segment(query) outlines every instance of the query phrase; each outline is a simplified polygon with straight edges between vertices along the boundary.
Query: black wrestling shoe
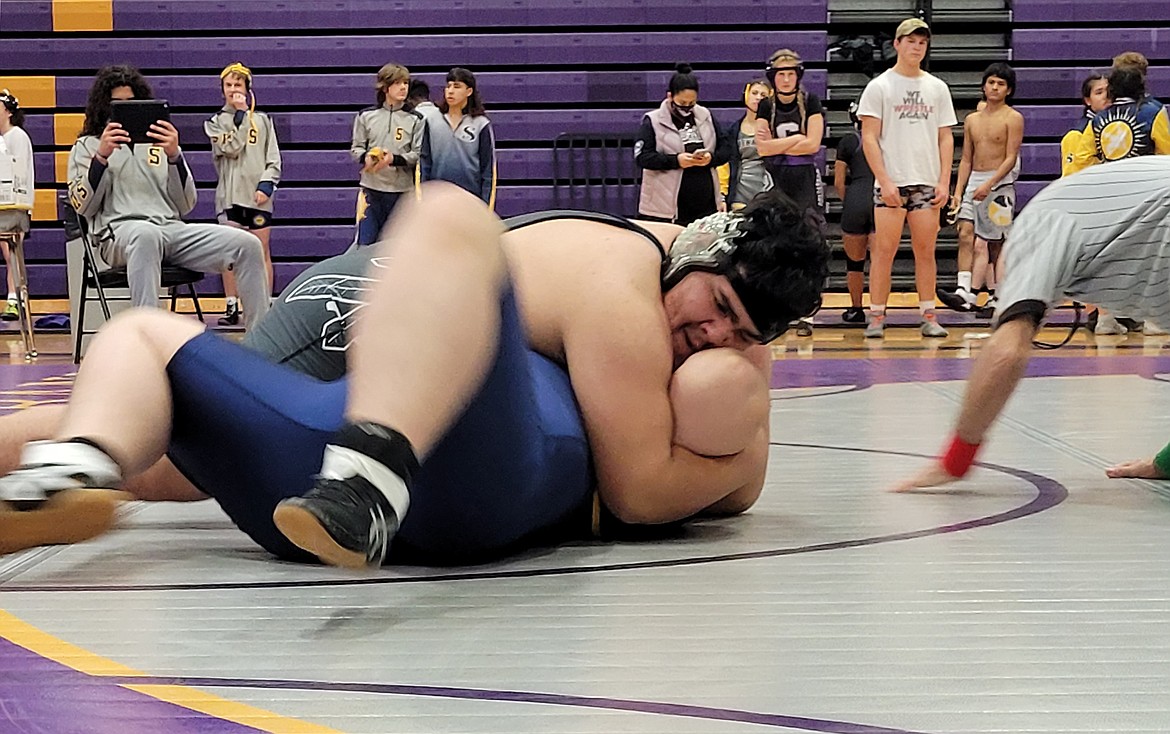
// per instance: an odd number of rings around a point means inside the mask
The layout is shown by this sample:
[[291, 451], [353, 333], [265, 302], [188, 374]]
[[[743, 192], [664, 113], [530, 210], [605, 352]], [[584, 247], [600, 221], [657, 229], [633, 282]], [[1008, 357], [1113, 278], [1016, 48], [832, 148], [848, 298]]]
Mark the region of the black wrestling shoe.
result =
[[960, 312], [972, 312], [972, 304], [958, 291], [948, 291], [941, 288], [936, 288], [936, 296], [939, 301], [952, 310]]
[[813, 322], [801, 319], [796, 322], [795, 332], [798, 337], [811, 337], [813, 334]]
[[285, 499], [274, 509], [273, 519], [280, 532], [296, 546], [315, 555], [325, 564], [349, 568], [379, 567], [385, 559], [391, 540], [400, 525], [398, 517], [383, 493], [362, 476], [350, 476], [343, 480], [318, 477], [313, 488], [304, 496]]
[[849, 307], [843, 311], [841, 318], [844, 323], [857, 324], [865, 324], [867, 320], [866, 313], [864, 309], [860, 307]]
[[237, 302], [227, 304], [224, 315], [218, 319], [219, 326], [238, 326], [242, 313]]

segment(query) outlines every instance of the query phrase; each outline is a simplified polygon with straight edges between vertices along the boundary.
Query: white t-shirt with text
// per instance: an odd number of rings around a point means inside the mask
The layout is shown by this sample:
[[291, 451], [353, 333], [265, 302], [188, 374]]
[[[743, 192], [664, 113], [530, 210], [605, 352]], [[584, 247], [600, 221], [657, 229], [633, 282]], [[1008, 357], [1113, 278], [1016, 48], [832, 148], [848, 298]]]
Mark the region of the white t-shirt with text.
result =
[[945, 82], [926, 72], [914, 77], [906, 77], [890, 69], [869, 82], [860, 99], [858, 113], [859, 117], [873, 117], [882, 121], [882, 128], [879, 140], [884, 166], [896, 186], [927, 185], [936, 187], [941, 176], [938, 139], [938, 128], [954, 126], [957, 122], [949, 89]]

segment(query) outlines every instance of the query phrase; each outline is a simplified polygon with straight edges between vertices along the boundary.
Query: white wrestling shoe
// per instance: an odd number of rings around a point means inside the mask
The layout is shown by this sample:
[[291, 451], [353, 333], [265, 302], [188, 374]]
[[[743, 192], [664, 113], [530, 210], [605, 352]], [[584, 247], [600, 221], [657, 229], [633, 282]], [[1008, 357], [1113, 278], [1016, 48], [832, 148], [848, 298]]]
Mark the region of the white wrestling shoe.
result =
[[11, 503], [18, 507], [36, 506], [48, 499], [54, 493], [72, 489], [93, 488], [116, 488], [122, 479], [119, 467], [107, 454], [91, 445], [79, 442], [36, 441], [26, 444], [22, 452], [20, 468], [0, 478], [0, 500]]

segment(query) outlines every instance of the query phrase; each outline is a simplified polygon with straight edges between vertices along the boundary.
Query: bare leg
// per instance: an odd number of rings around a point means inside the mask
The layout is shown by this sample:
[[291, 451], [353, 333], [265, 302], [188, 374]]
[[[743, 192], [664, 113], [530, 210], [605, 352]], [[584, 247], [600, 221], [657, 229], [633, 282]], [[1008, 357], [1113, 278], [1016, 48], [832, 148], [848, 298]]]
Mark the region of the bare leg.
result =
[[875, 221], [875, 233], [873, 237], [871, 252], [870, 283], [871, 303], [883, 306], [887, 304], [891, 288], [892, 265], [901, 239], [904, 223], [906, 219], [906, 211], [901, 208], [875, 207], [874, 215]]
[[973, 240], [974, 236], [973, 223], [969, 220], [964, 219], [958, 221], [956, 225], [958, 237], [958, 245], [957, 268], [959, 272], [970, 272], [973, 268]]
[[976, 237], [974, 241], [974, 257], [972, 265], [972, 293], [988, 284], [987, 279], [987, 275], [990, 262], [990, 256], [988, 243], [982, 238]]
[[156, 310], [133, 309], [112, 319], [97, 335], [79, 371], [67, 411], [55, 437], [60, 440], [82, 437], [96, 442], [118, 465], [124, 477], [144, 471], [162, 457], [169, 441], [172, 415], [171, 392], [166, 372], [167, 363], [180, 347], [203, 331], [203, 325], [188, 318]]
[[[2, 250], [4, 260], [6, 268], [8, 293], [12, 294], [16, 293], [16, 289], [14, 275], [14, 271], [11, 261], [11, 251], [9, 242], [7, 237], [21, 238], [24, 236], [19, 233], [10, 233], [8, 234], [0, 235], [0, 250]], [[19, 238], [16, 243], [19, 243]]]
[[[855, 261], [864, 261], [869, 242], [870, 236], [844, 233], [843, 242], [846, 257]], [[852, 307], [861, 307], [864, 287], [864, 272], [854, 272], [847, 272], [847, 284]]]
[[260, 240], [263, 250], [266, 272], [271, 293], [275, 288], [273, 263], [270, 248], [270, 228], [267, 227], [262, 229], [253, 231], [253, 234]]
[[506, 276], [505, 260], [499, 242], [501, 223], [477, 198], [451, 185], [431, 185], [421, 201], [405, 200], [395, 210], [386, 233], [388, 242], [379, 246], [393, 246], [393, 266], [385, 270], [362, 319], [357, 326], [351, 350], [351, 373], [347, 418], [352, 422], [367, 421], [389, 426], [406, 436], [420, 458], [430, 451], [483, 380], [494, 352], [499, 324], [499, 301]]
[[906, 219], [908, 220], [915, 263], [915, 280], [920, 303], [934, 302], [937, 273], [935, 257], [936, 242], [940, 224], [938, 210], [932, 208], [908, 213]]

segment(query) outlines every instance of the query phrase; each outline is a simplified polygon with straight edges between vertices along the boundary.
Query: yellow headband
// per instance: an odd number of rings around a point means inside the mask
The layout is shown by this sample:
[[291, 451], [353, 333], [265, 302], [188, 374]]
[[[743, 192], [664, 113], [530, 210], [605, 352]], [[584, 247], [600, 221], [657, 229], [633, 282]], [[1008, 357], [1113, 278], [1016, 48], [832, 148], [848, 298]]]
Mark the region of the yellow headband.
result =
[[252, 73], [250, 69], [239, 62], [234, 62], [223, 69], [220, 74], [221, 83], [229, 74], [236, 74], [244, 77], [247, 81], [247, 88], [251, 95], [251, 100], [249, 112], [249, 122], [252, 129], [255, 130], [255, 124], [254, 115], [256, 104], [256, 96], [252, 86]]
[[244, 77], [251, 83], [252, 77], [252, 73], [249, 68], [238, 62], [235, 62], [224, 68], [220, 74], [220, 79], [222, 80], [230, 74], [237, 74]]

